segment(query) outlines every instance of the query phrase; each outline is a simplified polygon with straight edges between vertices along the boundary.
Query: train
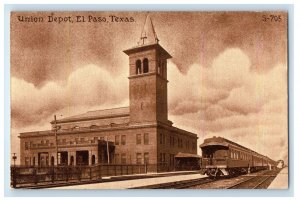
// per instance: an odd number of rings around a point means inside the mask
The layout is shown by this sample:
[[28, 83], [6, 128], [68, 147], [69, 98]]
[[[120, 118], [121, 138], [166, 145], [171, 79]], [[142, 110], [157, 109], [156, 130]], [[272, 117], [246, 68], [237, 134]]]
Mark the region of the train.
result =
[[221, 137], [217, 137], [213, 136], [215, 137], [205, 139], [203, 143], [200, 146], [202, 152], [201, 169], [201, 173], [209, 176], [209, 177], [232, 176], [241, 174], [245, 174], [261, 170], [272, 169], [276, 169], [278, 164], [277, 162], [264, 155], [258, 153], [237, 143]]

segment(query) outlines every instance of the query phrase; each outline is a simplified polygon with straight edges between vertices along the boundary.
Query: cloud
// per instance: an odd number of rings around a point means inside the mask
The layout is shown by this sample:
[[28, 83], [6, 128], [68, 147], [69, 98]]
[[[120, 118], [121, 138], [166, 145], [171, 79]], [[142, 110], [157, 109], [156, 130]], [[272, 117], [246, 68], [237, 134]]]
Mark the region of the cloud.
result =
[[[200, 144], [206, 137], [221, 136], [230, 139], [259, 152], [267, 155], [274, 159], [284, 159], [287, 163], [288, 157], [288, 141], [287, 106], [287, 66], [280, 63], [272, 67], [270, 67], [268, 71], [260, 72], [250, 69], [252, 64], [246, 53], [240, 49], [236, 48], [229, 48], [219, 54], [215, 59], [211, 67], [205, 67], [195, 64], [190, 67], [186, 74], [182, 74], [177, 70], [176, 65], [170, 63], [169, 68], [170, 81], [169, 88], [169, 102], [170, 118], [174, 123], [174, 125], [193, 132], [198, 133]], [[274, 147], [277, 151], [275, 152], [269, 147]]]
[[123, 105], [128, 99], [128, 86], [125, 72], [115, 76], [105, 69], [95, 65], [87, 65], [74, 71], [70, 75], [65, 83], [48, 82], [41, 88], [36, 88], [33, 84], [14, 77], [11, 78], [11, 103], [12, 127], [19, 127], [26, 126], [37, 123], [56, 112], [67, 108], [82, 107], [86, 109], [98, 106], [96, 107]]
[[170, 62], [168, 65], [168, 75], [169, 83], [168, 88], [169, 110], [170, 114], [177, 115], [188, 113], [194, 113], [209, 107], [210, 105], [215, 103], [225, 98], [229, 95], [228, 91], [221, 89], [210, 88], [206, 87], [205, 82], [207, 73], [206, 72], [207, 70], [195, 63], [186, 74], [182, 74], [174, 63]]
[[[31, 16], [35, 15], [47, 17], [51, 12], [30, 13], [26, 12], [12, 12], [11, 19], [11, 72], [13, 76], [31, 83], [40, 88], [49, 81], [65, 81], [74, 70], [91, 63], [104, 67], [116, 75], [122, 65], [128, 58], [122, 51], [135, 45], [139, 38], [147, 12], [60, 12], [59, 15], [73, 16], [80, 15], [106, 16], [110, 15], [121, 16], [131, 16], [136, 20], [132, 23], [75, 23], [71, 24], [41, 23], [38, 26], [34, 23], [23, 23], [18, 21], [17, 15]], [[260, 71], [265, 71], [271, 68], [278, 62], [287, 63], [287, 12], [272, 12], [273, 15], [277, 14], [282, 16], [283, 21], [279, 23], [260, 23], [262, 14], [270, 14], [266, 12], [155, 12], [151, 14], [157, 34], [163, 47], [170, 52], [173, 57], [172, 62], [185, 74], [195, 62], [209, 68], [216, 57], [226, 49], [238, 47], [247, 54], [252, 63], [251, 70]], [[115, 66], [112, 70], [110, 66]], [[238, 56], [235, 60], [239, 60]]]

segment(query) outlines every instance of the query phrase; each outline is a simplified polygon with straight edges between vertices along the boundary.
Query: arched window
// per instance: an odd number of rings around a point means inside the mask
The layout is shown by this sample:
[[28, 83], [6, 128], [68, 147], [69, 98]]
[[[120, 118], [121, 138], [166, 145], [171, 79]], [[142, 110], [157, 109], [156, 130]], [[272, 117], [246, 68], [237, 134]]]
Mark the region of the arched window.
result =
[[142, 73], [141, 64], [141, 60], [137, 60], [136, 63], [136, 74], [141, 74]]
[[95, 155], [92, 155], [92, 165], [96, 164], [95, 163]]
[[147, 58], [146, 57], [143, 61], [143, 73], [148, 73], [149, 71], [149, 62]]

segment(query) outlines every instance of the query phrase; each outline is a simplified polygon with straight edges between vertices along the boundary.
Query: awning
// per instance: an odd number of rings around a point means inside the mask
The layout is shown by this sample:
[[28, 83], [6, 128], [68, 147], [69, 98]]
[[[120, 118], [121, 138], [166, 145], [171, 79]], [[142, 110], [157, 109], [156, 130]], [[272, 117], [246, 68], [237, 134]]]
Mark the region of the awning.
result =
[[180, 152], [174, 156], [176, 157], [174, 158], [201, 158], [201, 156], [194, 154], [188, 153], [184, 153]]

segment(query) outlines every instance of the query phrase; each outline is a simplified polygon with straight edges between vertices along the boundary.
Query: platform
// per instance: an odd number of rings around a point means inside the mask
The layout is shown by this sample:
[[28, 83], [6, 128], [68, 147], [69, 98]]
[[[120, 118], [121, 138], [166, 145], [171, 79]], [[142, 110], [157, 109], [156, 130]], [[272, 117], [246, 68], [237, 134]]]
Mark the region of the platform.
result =
[[51, 188], [52, 189], [123, 189], [134, 188], [149, 185], [160, 184], [164, 183], [180, 181], [194, 179], [205, 177], [207, 177], [198, 173], [194, 174], [176, 175], [172, 176], [172, 172], [171, 174], [170, 172], [171, 176], [158, 177], [150, 178], [137, 179], [131, 180], [117, 181], [109, 182], [97, 183], [80, 185], [68, 186], [59, 187]]
[[288, 167], [286, 167], [282, 169], [273, 181], [268, 188], [269, 189], [288, 189]]

